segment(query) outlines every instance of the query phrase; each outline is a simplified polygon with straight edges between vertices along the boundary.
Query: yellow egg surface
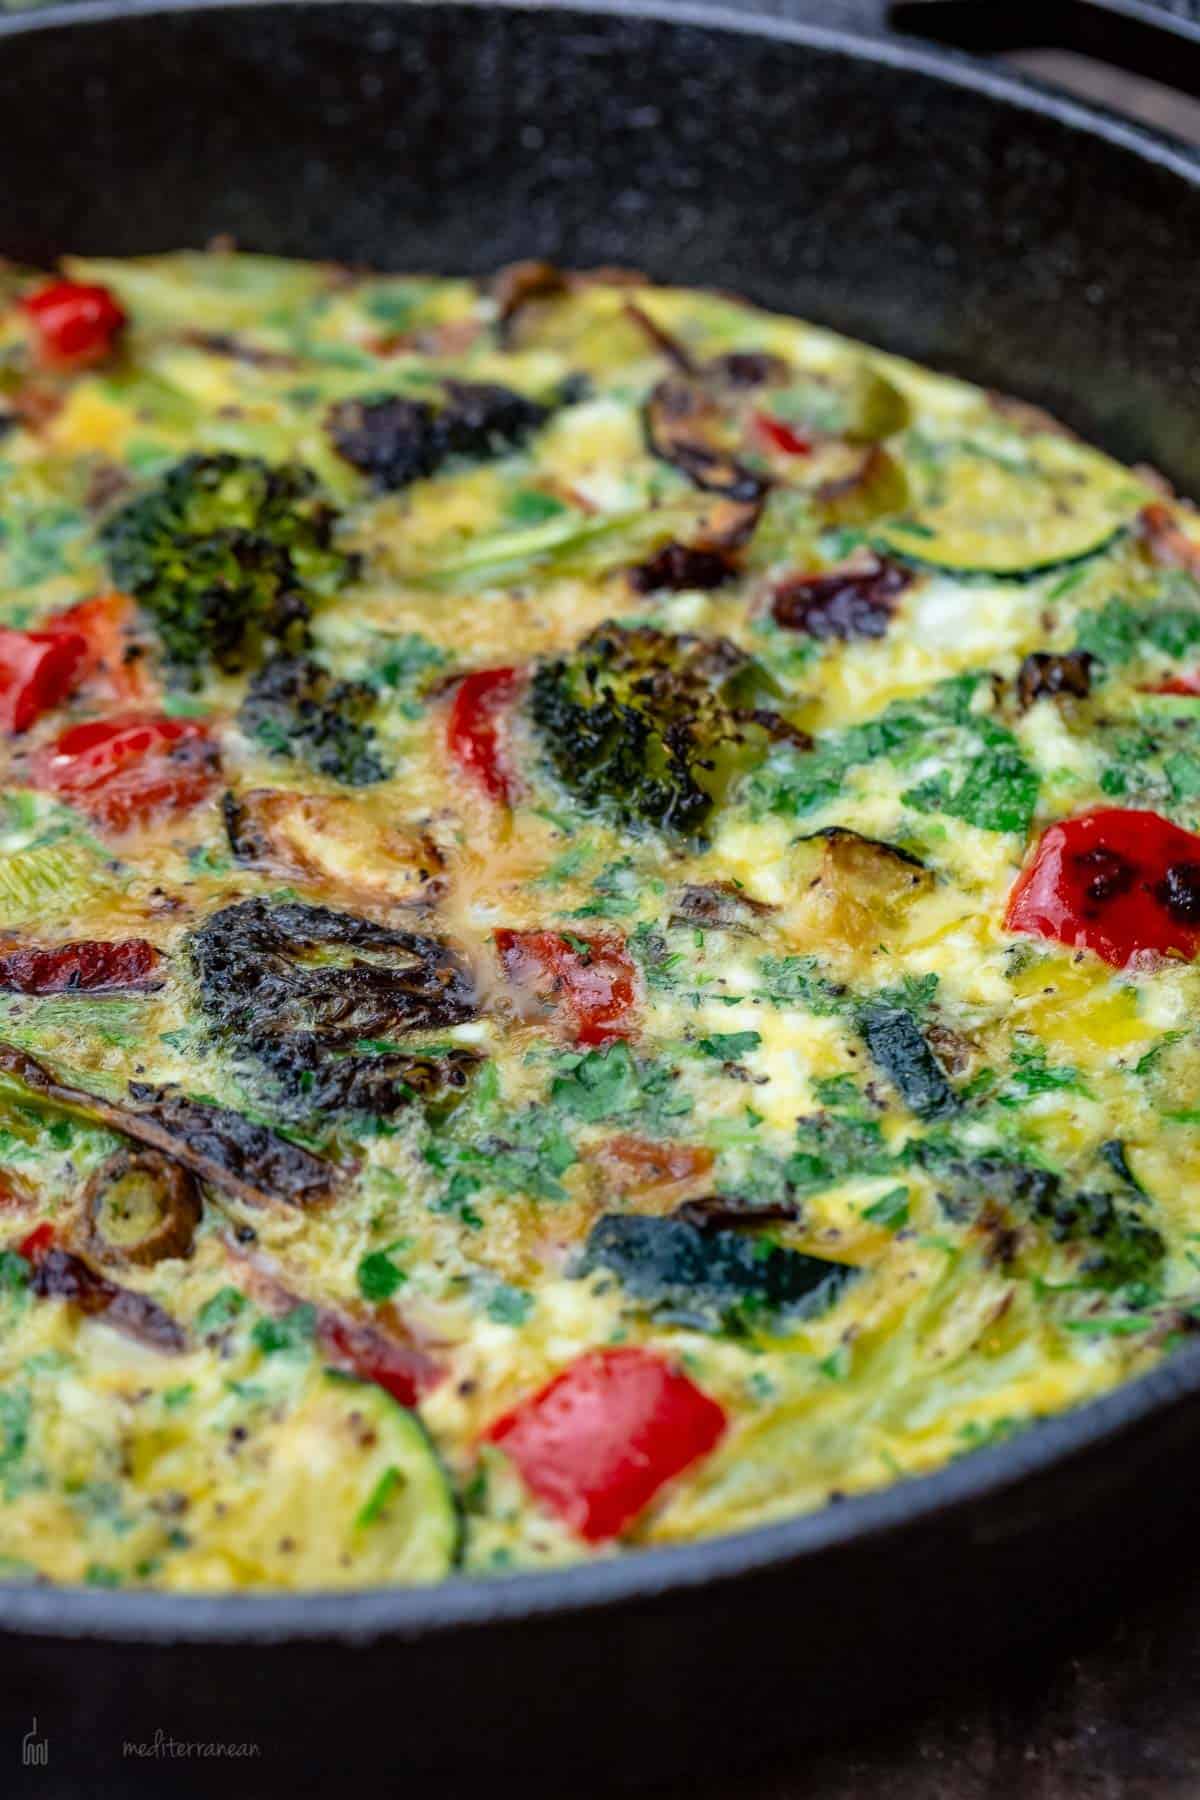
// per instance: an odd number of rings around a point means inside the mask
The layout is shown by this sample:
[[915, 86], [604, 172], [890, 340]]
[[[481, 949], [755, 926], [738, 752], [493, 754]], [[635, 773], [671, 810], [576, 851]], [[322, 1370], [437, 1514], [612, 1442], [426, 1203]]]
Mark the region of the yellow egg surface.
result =
[[3, 273], [0, 373], [0, 1578], [215, 1592], [373, 1586], [569, 1563], [746, 1528], [930, 1470], [1085, 1402], [1165, 1357], [1200, 1317], [1200, 526], [1190, 508], [1024, 406], [727, 297], [527, 263], [485, 282], [392, 276], [215, 251]]

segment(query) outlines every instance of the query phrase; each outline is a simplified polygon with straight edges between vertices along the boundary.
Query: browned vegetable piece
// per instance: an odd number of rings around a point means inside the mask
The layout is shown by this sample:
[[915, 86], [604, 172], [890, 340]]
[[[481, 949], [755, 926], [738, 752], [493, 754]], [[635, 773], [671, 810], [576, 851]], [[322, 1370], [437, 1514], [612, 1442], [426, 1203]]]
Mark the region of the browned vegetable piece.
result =
[[898, 845], [872, 838], [842, 826], [829, 826], [812, 833], [800, 841], [823, 842], [839, 866], [865, 880], [882, 879], [890, 885], [898, 881], [902, 887], [919, 886], [927, 873], [926, 866], [919, 857]]
[[614, 1193], [641, 1195], [660, 1193], [669, 1196], [709, 1175], [714, 1161], [714, 1151], [703, 1146], [645, 1139], [632, 1134], [619, 1134], [600, 1145], [595, 1154]]
[[60, 1248], [49, 1248], [36, 1256], [31, 1286], [34, 1293], [44, 1298], [60, 1298], [85, 1315], [101, 1318], [115, 1330], [163, 1352], [180, 1352], [187, 1347], [187, 1338], [176, 1320], [152, 1299], [113, 1282], [92, 1268], [82, 1257]]
[[673, 466], [703, 491], [716, 493], [741, 502], [760, 502], [770, 484], [738, 461], [724, 441], [732, 435], [730, 422], [712, 391], [701, 381], [674, 375], [657, 384], [646, 403], [644, 419], [647, 443], [652, 453]]
[[[417, 1340], [392, 1304], [376, 1308], [369, 1323], [346, 1309], [315, 1305], [315, 1337], [326, 1358], [336, 1367], [384, 1387], [402, 1406], [411, 1407], [444, 1377], [445, 1367]], [[282, 1318], [299, 1307], [314, 1304], [285, 1284], [276, 1268], [258, 1253], [247, 1254], [236, 1243], [225, 1240], [238, 1284], [263, 1310]]]
[[346, 1171], [232, 1111], [141, 1084], [131, 1084], [130, 1092], [138, 1107], [111, 1102], [87, 1090], [63, 1083], [38, 1061], [11, 1044], [0, 1042], [0, 1070], [42, 1099], [161, 1152], [212, 1185], [254, 1206], [281, 1201], [300, 1206], [315, 1205], [332, 1198]]
[[777, 624], [786, 629], [801, 631], [818, 640], [884, 637], [894, 613], [896, 600], [913, 579], [911, 573], [887, 559], [873, 555], [858, 566], [827, 573], [788, 577], [776, 589], [771, 612]]
[[142, 938], [113, 941], [76, 940], [52, 945], [7, 946], [0, 955], [0, 989], [30, 995], [69, 993], [105, 994], [148, 990], [163, 986], [163, 956], [157, 948]]
[[202, 1209], [198, 1184], [188, 1169], [146, 1145], [120, 1149], [92, 1175], [83, 1197], [84, 1226], [91, 1247], [103, 1262], [145, 1267], [171, 1257], [189, 1256]]
[[1039, 698], [1065, 694], [1080, 698], [1088, 697], [1091, 687], [1091, 673], [1095, 660], [1090, 652], [1079, 651], [1066, 654], [1032, 653], [1026, 656], [1019, 670], [1017, 686], [1019, 703], [1022, 711], [1028, 710]]
[[689, 589], [708, 591], [719, 587], [736, 575], [737, 567], [733, 556], [727, 551], [691, 546], [672, 541], [641, 564], [633, 565], [625, 573], [634, 592], [644, 595], [655, 591], [679, 591]]
[[781, 357], [765, 351], [734, 351], [718, 356], [705, 365], [706, 372], [714, 379], [735, 388], [754, 388], [787, 381], [790, 374], [789, 366]]
[[717, 498], [690, 544], [671, 541], [646, 561], [627, 569], [626, 576], [635, 592], [648, 593], [657, 590], [677, 591], [688, 588], [711, 590], [737, 575], [739, 566], [738, 552], [750, 540], [761, 516], [764, 496], [752, 501]]
[[788, 1199], [773, 1201], [756, 1201], [744, 1196], [714, 1193], [683, 1202], [671, 1215], [703, 1230], [781, 1222], [793, 1222], [801, 1216], [798, 1203]]
[[182, 335], [184, 342], [211, 355], [224, 357], [248, 366], [284, 371], [295, 370], [302, 366], [299, 358], [292, 354], [255, 345], [228, 332], [189, 330]]
[[900, 907], [930, 883], [931, 878], [919, 860], [900, 848], [865, 837], [844, 828], [833, 827], [814, 834], [808, 842], [822, 845], [815, 871], [779, 915], [781, 927], [792, 946], [855, 949], [878, 942], [881, 925], [894, 921]]
[[706, 929], [752, 934], [760, 922], [771, 915], [773, 908], [767, 903], [756, 900], [731, 883], [724, 882], [708, 885], [690, 884], [680, 889], [670, 921], [672, 925], [694, 925]]
[[444, 859], [428, 834], [410, 827], [381, 823], [375, 815], [343, 797], [259, 788], [223, 797], [223, 812], [230, 845], [236, 860], [282, 875], [319, 880], [345, 893], [406, 906], [432, 903], [444, 891], [440, 874]]
[[660, 325], [635, 301], [627, 301], [624, 309], [626, 314], [646, 336], [652, 345], [664, 355], [682, 375], [692, 378], [701, 374], [700, 367], [682, 342]]

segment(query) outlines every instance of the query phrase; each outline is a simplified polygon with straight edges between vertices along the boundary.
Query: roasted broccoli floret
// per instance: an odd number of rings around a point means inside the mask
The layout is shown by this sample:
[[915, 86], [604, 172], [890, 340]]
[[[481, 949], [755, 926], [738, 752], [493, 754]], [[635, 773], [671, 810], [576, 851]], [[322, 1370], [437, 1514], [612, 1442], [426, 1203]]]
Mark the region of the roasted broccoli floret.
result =
[[997, 1209], [1017, 1225], [1023, 1220], [1045, 1227], [1053, 1241], [1080, 1245], [1079, 1274], [1086, 1284], [1108, 1289], [1155, 1281], [1167, 1248], [1160, 1233], [1147, 1219], [1145, 1198], [1127, 1168], [1122, 1147], [1114, 1141], [1102, 1147], [1103, 1162], [1095, 1165], [1086, 1186], [1078, 1188], [1053, 1171], [1027, 1163], [1001, 1149], [972, 1156], [937, 1138], [913, 1140], [907, 1155], [933, 1176], [941, 1206], [947, 1215], [960, 1221], [981, 1217], [989, 1207], [999, 1223]]
[[590, 634], [570, 654], [538, 668], [531, 684], [531, 714], [555, 776], [582, 804], [628, 826], [649, 825], [689, 836], [698, 831], [735, 777], [762, 754], [773, 737], [804, 738], [761, 701], [773, 697], [767, 676], [729, 640], [667, 635], [652, 628], [605, 624]]
[[352, 398], [340, 402], [329, 411], [327, 426], [335, 450], [383, 491], [396, 491], [436, 472], [452, 456], [484, 460], [504, 456], [519, 445], [548, 418], [550, 409], [502, 385], [446, 381], [442, 406], [436, 408], [426, 401], [394, 396]]
[[241, 728], [274, 755], [300, 758], [312, 768], [350, 786], [364, 786], [386, 778], [387, 771], [378, 754], [369, 715], [376, 702], [375, 692], [368, 683], [337, 679], [319, 663], [309, 656], [276, 656], [255, 674], [238, 715]]
[[466, 1085], [478, 1056], [465, 1046], [431, 1054], [403, 1042], [411, 1032], [451, 1027], [475, 1016], [477, 1001], [470, 973], [457, 951], [441, 938], [389, 928], [359, 915], [303, 903], [250, 899], [211, 913], [190, 939], [189, 949], [201, 1006], [220, 1039], [270, 1073], [280, 1098], [303, 1113], [322, 1118], [353, 1111], [387, 1117], [415, 1099], [435, 1103], [454, 1100]]
[[254, 666], [269, 646], [298, 650], [305, 646], [312, 599], [338, 591], [354, 574], [357, 560], [333, 547], [337, 512], [322, 496], [313, 473], [299, 465], [270, 466], [256, 459], [225, 454], [189, 456], [174, 466], [157, 486], [112, 516], [100, 534], [114, 584], [136, 597], [154, 619], [175, 676], [195, 685], [210, 664], [229, 674]]

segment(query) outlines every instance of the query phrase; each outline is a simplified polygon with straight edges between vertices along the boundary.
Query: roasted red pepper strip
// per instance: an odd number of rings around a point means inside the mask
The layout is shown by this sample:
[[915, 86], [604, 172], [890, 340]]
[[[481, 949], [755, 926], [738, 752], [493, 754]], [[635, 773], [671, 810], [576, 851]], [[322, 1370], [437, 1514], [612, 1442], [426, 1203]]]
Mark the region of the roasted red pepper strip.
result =
[[808, 456], [813, 452], [814, 440], [800, 430], [790, 425], [785, 421], [764, 412], [757, 412], [754, 416], [754, 427], [772, 448], [784, 454], [794, 456]]
[[162, 985], [158, 971], [162, 960], [160, 952], [145, 939], [116, 941], [83, 940], [50, 946], [16, 948], [0, 955], [0, 989], [34, 995], [68, 992], [105, 993]]
[[55, 1238], [54, 1227], [48, 1222], [39, 1225], [32, 1230], [15, 1246], [17, 1254], [32, 1264], [36, 1264], [43, 1255], [54, 1246]]
[[127, 322], [126, 315], [111, 293], [102, 286], [59, 280], [44, 285], [22, 299], [22, 308], [33, 322], [40, 359], [49, 366], [68, 368], [88, 366], [109, 356]]
[[665, 1484], [715, 1448], [728, 1423], [723, 1408], [661, 1355], [629, 1346], [589, 1352], [491, 1426], [485, 1435], [512, 1459], [530, 1490], [587, 1542], [614, 1538], [644, 1509]]
[[1174, 677], [1160, 684], [1145, 688], [1141, 691], [1164, 695], [1200, 696], [1200, 669]]
[[85, 652], [76, 678], [78, 683], [90, 683], [122, 703], [132, 703], [144, 698], [149, 688], [142, 649], [133, 639], [136, 611], [133, 601], [121, 592], [110, 592], [78, 603], [44, 622], [44, 629], [77, 633], [84, 640]]
[[679, 1188], [706, 1179], [713, 1166], [716, 1154], [709, 1148], [668, 1141], [656, 1142], [628, 1134], [620, 1134], [602, 1143], [594, 1153], [615, 1192], [636, 1195]]
[[91, 721], [71, 728], [34, 758], [31, 773], [35, 785], [49, 789], [86, 812], [101, 825], [114, 831], [192, 807], [210, 793], [217, 779], [219, 763], [206, 726], [202, 721], [145, 715], [127, 715], [116, 719]]
[[508, 765], [502, 713], [513, 699], [522, 679], [519, 671], [509, 666], [468, 674], [457, 685], [447, 724], [447, 743], [450, 754], [459, 767], [472, 776], [492, 799], [510, 805], [514, 790], [514, 776]]
[[1125, 967], [1141, 955], [1175, 953], [1191, 958], [1200, 943], [1200, 838], [1150, 811], [1105, 809], [1055, 824], [1044, 832], [1033, 857], [1012, 889], [1004, 922], [1009, 930], [1032, 933], [1093, 951], [1115, 967]]
[[554, 931], [521, 931], [500, 928], [495, 935], [500, 961], [510, 981], [544, 999], [560, 1003], [578, 1043], [594, 1045], [629, 1036], [633, 1028], [632, 1014], [636, 998], [636, 968], [621, 938], [614, 934], [598, 934], [587, 938], [565, 937]]
[[81, 678], [87, 652], [85, 640], [78, 631], [60, 628], [25, 632], [0, 627], [0, 729], [14, 735], [24, 732], [44, 713], [59, 705], [73, 690]]
[[370, 1326], [328, 1309], [318, 1310], [316, 1333], [319, 1344], [332, 1362], [347, 1372], [379, 1385], [403, 1406], [414, 1407], [421, 1395], [437, 1385], [446, 1371], [416, 1345], [407, 1345]]

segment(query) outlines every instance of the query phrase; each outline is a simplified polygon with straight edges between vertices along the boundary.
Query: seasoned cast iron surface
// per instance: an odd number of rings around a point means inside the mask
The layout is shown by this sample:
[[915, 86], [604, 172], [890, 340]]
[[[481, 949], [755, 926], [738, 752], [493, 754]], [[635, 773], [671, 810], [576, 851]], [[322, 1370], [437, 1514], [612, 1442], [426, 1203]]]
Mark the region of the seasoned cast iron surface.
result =
[[[1171, 169], [1141, 162], [1057, 119], [1023, 113], [907, 69], [753, 38], [664, 25], [626, 15], [594, 27], [570, 14], [349, 6], [259, 9], [234, 26], [218, 11], [36, 34], [0, 63], [8, 167], [55, 173], [54, 183], [8, 182], [4, 234], [9, 252], [39, 260], [62, 248], [131, 252], [231, 233], [246, 246], [301, 255], [328, 254], [390, 266], [477, 270], [539, 252], [576, 264], [631, 260], [681, 282], [739, 283], [757, 298], [1047, 402], [1125, 457], [1148, 457], [1200, 492], [1200, 456], [1186, 400], [1196, 387], [1200, 293], [1179, 277], [1178, 244], [1196, 240], [1200, 203]], [[72, 132], [62, 132], [60, 108], [29, 103], [48, 93], [71, 96]]]

